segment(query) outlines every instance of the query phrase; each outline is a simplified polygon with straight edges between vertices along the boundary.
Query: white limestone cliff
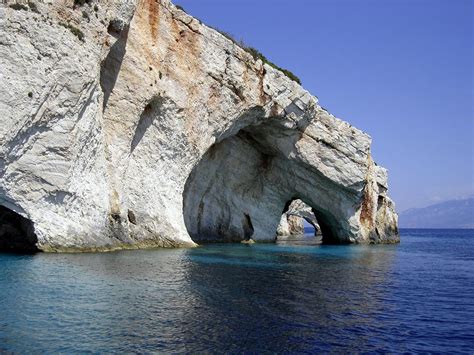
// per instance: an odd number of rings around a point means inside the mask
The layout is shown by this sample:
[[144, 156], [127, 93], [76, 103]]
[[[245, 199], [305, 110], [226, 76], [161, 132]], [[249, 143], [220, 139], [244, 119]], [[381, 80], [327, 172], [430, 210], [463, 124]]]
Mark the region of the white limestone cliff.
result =
[[277, 69], [255, 58], [229, 39], [177, 8], [167, 0], [92, 1], [77, 7], [72, 0], [54, 0], [21, 9], [0, 4], [0, 215], [0, 245], [8, 245], [9, 228], [34, 230], [36, 248], [45, 251], [97, 251], [130, 248], [192, 246], [204, 241], [273, 241], [285, 204], [297, 198], [312, 207], [320, 224], [324, 242], [357, 243], [389, 243], [398, 241], [397, 215], [388, 196], [386, 171], [373, 162], [370, 153], [371, 137], [322, 109], [317, 99]]

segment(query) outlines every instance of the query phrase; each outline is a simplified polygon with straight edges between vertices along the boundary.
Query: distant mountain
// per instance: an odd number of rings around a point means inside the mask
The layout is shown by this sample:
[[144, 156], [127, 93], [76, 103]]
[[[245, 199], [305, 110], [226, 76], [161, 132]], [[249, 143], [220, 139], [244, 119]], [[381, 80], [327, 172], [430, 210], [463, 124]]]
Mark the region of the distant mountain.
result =
[[424, 208], [416, 208], [407, 210], [399, 214], [399, 226], [402, 228], [474, 228], [474, 198], [467, 198], [469, 199], [447, 201], [429, 206]]

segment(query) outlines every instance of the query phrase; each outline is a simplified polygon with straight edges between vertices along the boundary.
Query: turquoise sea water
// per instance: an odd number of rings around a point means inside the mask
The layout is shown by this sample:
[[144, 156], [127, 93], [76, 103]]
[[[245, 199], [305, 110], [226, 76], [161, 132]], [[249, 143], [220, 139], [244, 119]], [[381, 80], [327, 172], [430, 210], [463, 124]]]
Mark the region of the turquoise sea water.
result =
[[15, 352], [189, 352], [235, 353], [248, 352], [316, 352], [320, 351], [351, 352], [446, 352], [474, 353], [474, 230], [402, 230], [401, 245], [362, 246], [276, 245], [209, 245], [193, 249], [131, 251], [103, 254], [58, 254], [14, 255], [0, 254], [0, 351]]

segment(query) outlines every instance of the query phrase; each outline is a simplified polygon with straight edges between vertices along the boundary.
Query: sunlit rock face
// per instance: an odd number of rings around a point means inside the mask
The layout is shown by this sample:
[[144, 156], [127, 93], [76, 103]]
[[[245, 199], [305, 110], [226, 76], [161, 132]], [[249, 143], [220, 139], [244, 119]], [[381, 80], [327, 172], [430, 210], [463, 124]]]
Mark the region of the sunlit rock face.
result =
[[284, 213], [281, 217], [279, 224], [277, 228], [277, 237], [296, 236], [300, 236], [304, 234], [304, 220], [302, 217], [291, 215]]
[[75, 7], [72, 1], [36, 2], [37, 12], [0, 6], [0, 205], [32, 223], [37, 248], [46, 251], [94, 251], [130, 248], [192, 246], [204, 241], [273, 241], [283, 211], [289, 200], [300, 199], [313, 209], [327, 242], [348, 243], [381, 243], [398, 241], [397, 219], [393, 204], [387, 195], [387, 172], [373, 162], [370, 155], [370, 137], [322, 109], [317, 99], [281, 72], [258, 60], [219, 33], [201, 23], [167, 1], [102, 1]]

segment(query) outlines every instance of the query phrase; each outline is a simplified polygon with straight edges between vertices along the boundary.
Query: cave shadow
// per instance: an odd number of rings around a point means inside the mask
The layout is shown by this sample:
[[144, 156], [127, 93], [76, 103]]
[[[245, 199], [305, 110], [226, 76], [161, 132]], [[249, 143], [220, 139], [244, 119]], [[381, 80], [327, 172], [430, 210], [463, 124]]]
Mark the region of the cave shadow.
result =
[[34, 230], [34, 226], [32, 221], [5, 207], [0, 205], [0, 252], [16, 253], [21, 254], [33, 254], [40, 251], [37, 246], [38, 240]]

